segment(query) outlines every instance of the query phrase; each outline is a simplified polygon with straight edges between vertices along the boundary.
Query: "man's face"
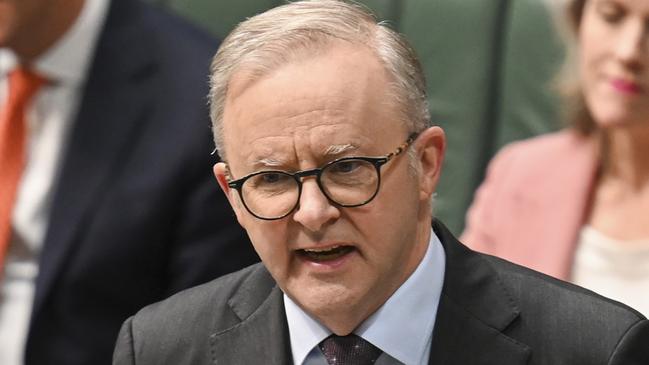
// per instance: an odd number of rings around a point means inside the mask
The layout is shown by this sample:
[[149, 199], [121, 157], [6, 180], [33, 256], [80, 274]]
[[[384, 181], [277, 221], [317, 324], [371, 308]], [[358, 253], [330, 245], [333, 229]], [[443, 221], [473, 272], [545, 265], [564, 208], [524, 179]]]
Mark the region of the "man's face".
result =
[[[241, 224], [247, 231], [258, 254], [283, 291], [308, 312], [320, 319], [337, 314], [364, 319], [374, 311], [403, 283], [418, 264], [426, 249], [430, 221], [426, 218], [424, 235], [421, 228], [422, 211], [428, 211], [428, 197], [421, 193], [418, 175], [409, 168], [408, 157], [405, 152], [382, 167], [380, 193], [369, 203], [361, 207], [343, 208], [331, 204], [322, 193], [313, 177], [305, 178], [299, 205], [293, 213], [279, 220], [267, 221], [256, 218], [244, 209], [236, 192], [224, 183], [224, 168], [214, 167], [217, 178], [226, 192]], [[347, 156], [381, 156], [393, 151], [406, 140], [410, 131], [398, 121], [400, 115], [390, 99], [388, 88], [388, 76], [374, 55], [364, 47], [351, 46], [340, 42], [316, 56], [298, 58], [256, 81], [248, 82], [243, 71], [232, 79], [224, 110], [224, 137], [229, 169], [234, 179], [262, 170], [283, 170], [291, 172], [319, 167], [334, 159]], [[330, 260], [318, 260], [304, 250], [331, 250], [338, 246], [346, 247], [345, 253]]]

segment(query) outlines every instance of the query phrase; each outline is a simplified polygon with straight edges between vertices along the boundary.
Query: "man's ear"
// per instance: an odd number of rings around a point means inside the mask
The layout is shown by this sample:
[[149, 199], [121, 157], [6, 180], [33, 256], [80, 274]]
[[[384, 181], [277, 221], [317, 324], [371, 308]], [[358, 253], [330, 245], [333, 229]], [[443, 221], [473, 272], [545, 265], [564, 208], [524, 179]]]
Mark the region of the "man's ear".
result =
[[236, 215], [239, 224], [243, 226], [242, 220], [242, 216], [241, 206], [237, 192], [229, 187], [228, 182], [228, 170], [226, 164], [222, 162], [217, 162], [213, 168], [213, 172], [219, 185], [226, 196]]
[[420, 177], [420, 198], [428, 201], [435, 191], [441, 172], [445, 152], [446, 144], [445, 133], [439, 126], [433, 126], [422, 132], [417, 139], [415, 145], [419, 161], [421, 165]]

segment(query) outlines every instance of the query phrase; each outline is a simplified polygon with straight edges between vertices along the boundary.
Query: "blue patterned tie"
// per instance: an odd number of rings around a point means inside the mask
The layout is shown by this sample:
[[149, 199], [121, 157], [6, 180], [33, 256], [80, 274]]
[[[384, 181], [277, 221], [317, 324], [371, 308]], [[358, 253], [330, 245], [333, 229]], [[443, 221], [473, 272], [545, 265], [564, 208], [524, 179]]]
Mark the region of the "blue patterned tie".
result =
[[324, 355], [329, 365], [370, 365], [374, 363], [382, 353], [380, 349], [356, 335], [351, 334], [346, 336], [342, 336], [332, 335], [328, 337], [319, 344], [320, 349]]

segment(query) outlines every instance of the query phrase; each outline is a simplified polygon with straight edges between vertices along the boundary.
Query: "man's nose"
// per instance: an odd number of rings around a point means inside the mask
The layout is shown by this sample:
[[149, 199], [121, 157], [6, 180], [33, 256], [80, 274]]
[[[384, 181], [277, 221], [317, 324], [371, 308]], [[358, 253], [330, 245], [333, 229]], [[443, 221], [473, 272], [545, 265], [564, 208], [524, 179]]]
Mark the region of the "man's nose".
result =
[[335, 221], [340, 215], [339, 207], [332, 204], [323, 193], [314, 178], [307, 178], [303, 180], [301, 196], [296, 211], [293, 215], [293, 220], [299, 223], [312, 232], [316, 232], [320, 230], [329, 223]]

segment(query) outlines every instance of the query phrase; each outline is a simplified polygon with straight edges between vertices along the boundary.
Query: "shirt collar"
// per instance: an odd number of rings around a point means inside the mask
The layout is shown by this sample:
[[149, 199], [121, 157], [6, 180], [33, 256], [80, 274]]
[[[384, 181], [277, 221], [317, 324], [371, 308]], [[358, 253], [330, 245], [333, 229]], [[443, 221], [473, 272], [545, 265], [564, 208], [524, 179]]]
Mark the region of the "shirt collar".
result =
[[[428, 354], [445, 272], [445, 255], [442, 244], [432, 230], [426, 254], [414, 272], [380, 308], [360, 325], [354, 332], [400, 362], [407, 364], [417, 364]], [[330, 335], [331, 331], [305, 312], [284, 293], [284, 304], [288, 323], [293, 359], [296, 364], [301, 364], [313, 348]]]
[[294, 301], [284, 294], [284, 304], [289, 330], [289, 334], [293, 360], [295, 364], [302, 364], [309, 353], [313, 348], [332, 333], [332, 332], [315, 319], [301, 309]]
[[[80, 13], [74, 23], [60, 39], [34, 62], [33, 67], [37, 72], [49, 79], [58, 83], [80, 84], [84, 79], [92, 57], [94, 53], [95, 44], [104, 23], [108, 9], [109, 0], [86, 0]], [[16, 66], [18, 60], [10, 49], [0, 49], [0, 76], [3, 76]]]

